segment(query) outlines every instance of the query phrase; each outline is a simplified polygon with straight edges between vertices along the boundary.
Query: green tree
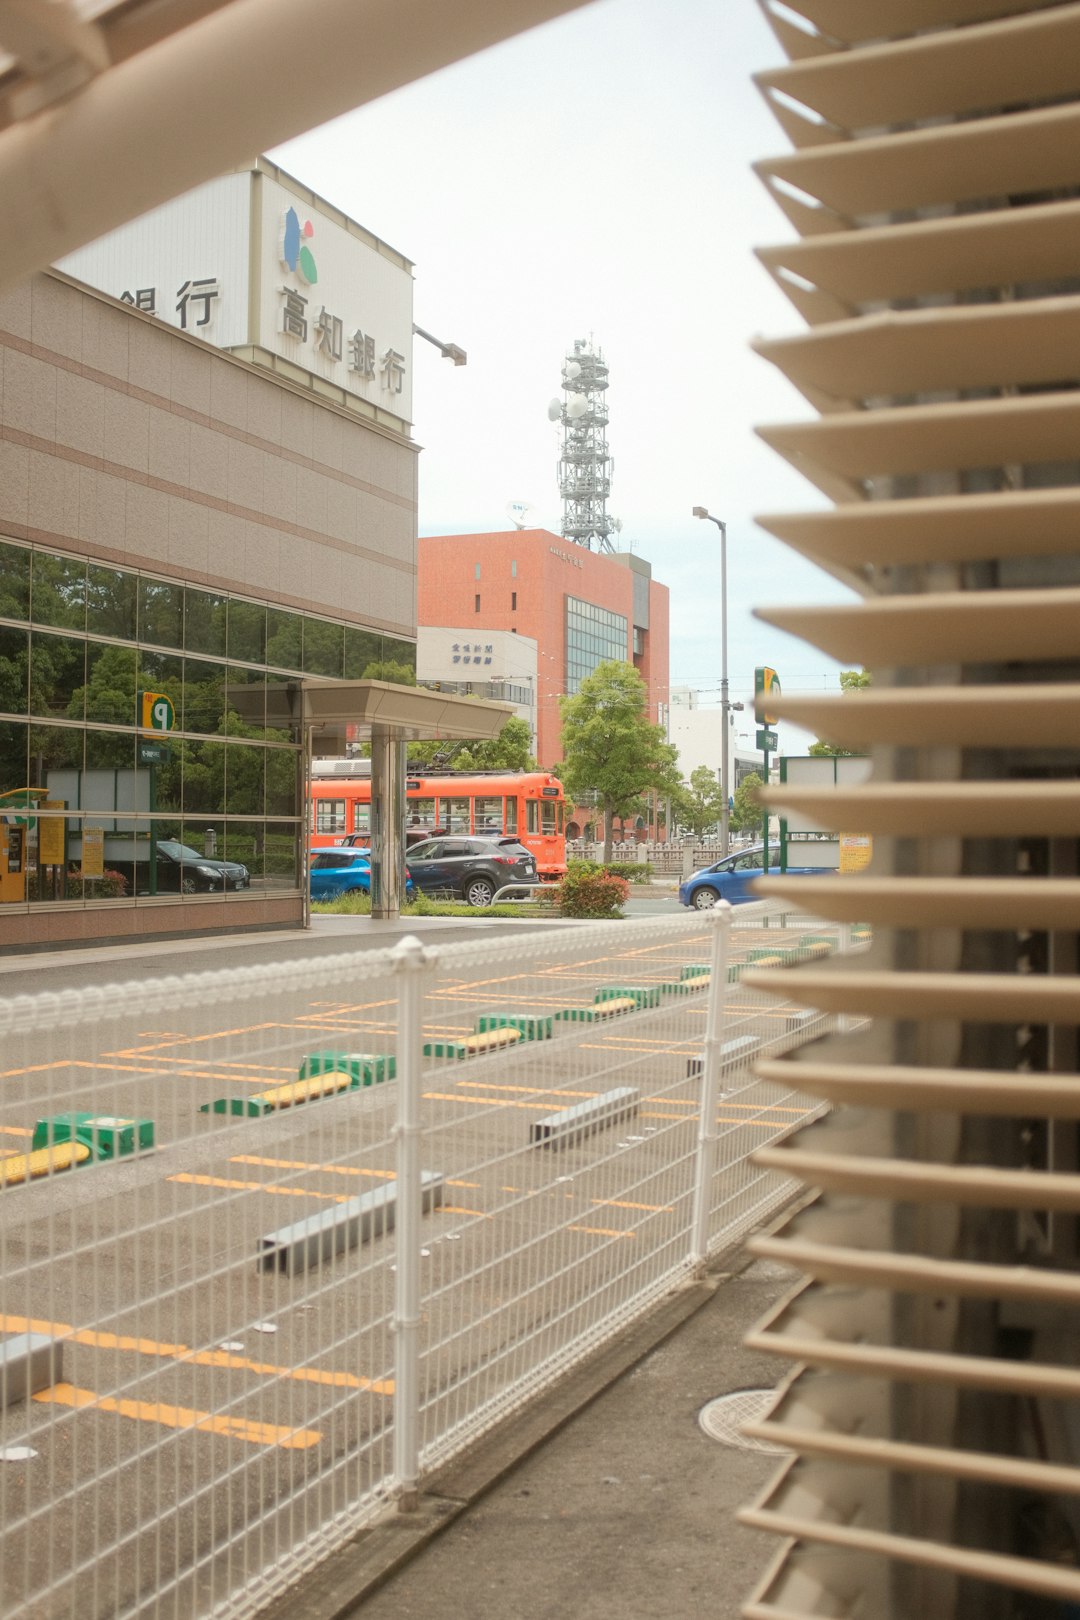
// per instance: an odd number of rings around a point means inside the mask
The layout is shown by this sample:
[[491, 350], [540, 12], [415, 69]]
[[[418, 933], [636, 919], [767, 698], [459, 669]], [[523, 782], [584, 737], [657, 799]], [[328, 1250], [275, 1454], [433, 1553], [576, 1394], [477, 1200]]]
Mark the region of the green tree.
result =
[[496, 736], [487, 740], [467, 741], [460, 745], [452, 760], [454, 768], [459, 770], [524, 772], [536, 769], [536, 761], [531, 749], [531, 733], [528, 723], [520, 717], [514, 716], [507, 720]]
[[644, 795], [652, 789], [664, 794], [677, 785], [676, 750], [664, 740], [663, 728], [646, 719], [647, 687], [631, 664], [618, 660], [606, 660], [583, 680], [577, 696], [561, 699], [564, 786], [575, 803], [587, 802], [593, 794], [604, 818], [604, 861], [611, 860], [613, 816], [627, 817], [639, 812]]
[[[872, 677], [869, 671], [849, 669], [840, 672], [840, 684], [842, 691], [846, 693], [867, 688], [872, 684]], [[817, 739], [808, 749], [808, 755], [815, 757], [849, 757], [864, 752], [861, 750], [853, 750]]]
[[750, 772], [742, 779], [733, 796], [733, 806], [729, 819], [729, 826], [732, 831], [742, 832], [754, 829], [760, 826], [763, 820], [763, 809], [756, 801], [756, 795], [763, 785], [762, 777], [756, 772]]
[[699, 766], [691, 774], [689, 785], [683, 785], [672, 795], [674, 815], [680, 825], [690, 829], [698, 840], [706, 831], [722, 820], [723, 798], [716, 772], [706, 766]]
[[409, 665], [397, 661], [384, 659], [370, 662], [364, 667], [362, 678], [383, 681], [415, 687], [417, 683], [415, 672]]

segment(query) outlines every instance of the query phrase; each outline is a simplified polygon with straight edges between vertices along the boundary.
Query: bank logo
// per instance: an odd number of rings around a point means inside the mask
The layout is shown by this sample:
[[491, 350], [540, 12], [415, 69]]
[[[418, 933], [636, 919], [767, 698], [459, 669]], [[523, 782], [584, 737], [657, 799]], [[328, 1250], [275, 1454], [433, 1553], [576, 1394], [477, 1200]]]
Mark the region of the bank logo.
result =
[[316, 285], [318, 278], [317, 266], [314, 257], [306, 243], [314, 236], [314, 226], [310, 220], [301, 221], [295, 209], [290, 206], [283, 216], [280, 255], [282, 263], [308, 285]]

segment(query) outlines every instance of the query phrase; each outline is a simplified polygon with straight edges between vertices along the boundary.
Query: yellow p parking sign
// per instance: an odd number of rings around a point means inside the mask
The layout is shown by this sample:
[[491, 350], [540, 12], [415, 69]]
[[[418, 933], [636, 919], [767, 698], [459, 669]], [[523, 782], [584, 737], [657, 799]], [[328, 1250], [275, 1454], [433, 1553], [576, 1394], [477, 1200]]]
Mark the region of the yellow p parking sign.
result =
[[165, 693], [145, 691], [140, 694], [141, 704], [141, 729], [158, 732], [170, 732], [175, 724], [175, 711], [172, 701]]

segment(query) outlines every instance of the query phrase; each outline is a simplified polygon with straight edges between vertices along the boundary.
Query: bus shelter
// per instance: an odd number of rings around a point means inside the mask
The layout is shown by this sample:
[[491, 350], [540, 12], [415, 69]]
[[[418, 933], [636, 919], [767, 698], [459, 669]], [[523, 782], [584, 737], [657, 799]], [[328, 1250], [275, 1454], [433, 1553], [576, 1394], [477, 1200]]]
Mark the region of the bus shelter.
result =
[[[371, 742], [371, 894], [373, 919], [397, 919], [405, 889], [405, 786], [408, 743], [420, 740], [485, 740], [495, 736], [514, 712], [513, 705], [373, 680], [305, 680], [283, 684], [268, 695], [267, 725], [297, 729], [302, 735], [304, 824], [302, 858], [305, 927], [310, 926], [309, 843], [309, 808], [313, 756], [346, 753], [346, 742]], [[244, 689], [235, 688], [235, 706], [243, 712]]]

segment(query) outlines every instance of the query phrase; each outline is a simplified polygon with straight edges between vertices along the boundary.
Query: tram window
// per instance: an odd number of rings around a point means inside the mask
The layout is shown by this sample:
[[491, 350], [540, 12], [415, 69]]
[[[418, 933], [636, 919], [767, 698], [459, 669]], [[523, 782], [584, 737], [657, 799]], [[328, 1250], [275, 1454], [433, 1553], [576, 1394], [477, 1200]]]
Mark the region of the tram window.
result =
[[476, 797], [474, 804], [474, 830], [478, 833], [495, 832], [500, 834], [503, 830], [503, 800], [501, 796]]
[[346, 801], [342, 799], [318, 799], [315, 804], [315, 832], [319, 834], [343, 834], [346, 830]]
[[518, 829], [518, 802], [515, 796], [507, 796], [505, 803], [505, 829], [507, 833], [516, 833]]
[[541, 831], [546, 836], [555, 836], [557, 828], [556, 804], [548, 799], [541, 802]]
[[466, 798], [440, 798], [440, 829], [457, 834], [467, 834], [471, 831], [470, 820], [470, 800]]
[[539, 821], [538, 804], [536, 800], [531, 799], [527, 801], [527, 831], [531, 834], [536, 834], [539, 829]]

